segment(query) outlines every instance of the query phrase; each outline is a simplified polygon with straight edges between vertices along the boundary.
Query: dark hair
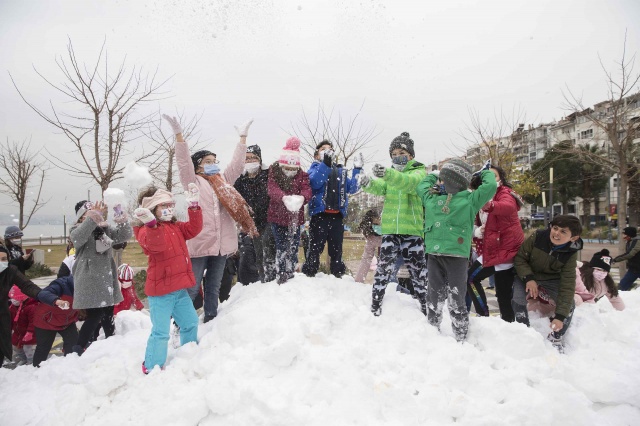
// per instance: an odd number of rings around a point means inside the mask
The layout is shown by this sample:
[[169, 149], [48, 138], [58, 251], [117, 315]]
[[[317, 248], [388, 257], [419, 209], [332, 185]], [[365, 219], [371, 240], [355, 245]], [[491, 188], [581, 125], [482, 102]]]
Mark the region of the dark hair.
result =
[[506, 172], [499, 166], [495, 165], [491, 165], [491, 169], [495, 169], [498, 173], [499, 179], [502, 183], [502, 185], [507, 187], [512, 188], [512, 186], [510, 182], [509, 183], [507, 179]]
[[377, 209], [369, 209], [364, 215], [358, 227], [361, 232], [367, 237], [374, 233], [373, 228], [373, 220], [380, 217], [381, 212]]
[[[583, 282], [585, 286], [590, 292], [593, 291], [594, 286], [593, 271], [594, 269], [590, 266], [589, 262], [584, 262], [582, 266], [579, 269], [580, 274]], [[604, 281], [607, 287], [608, 291], [612, 297], [618, 297], [618, 290], [613, 279], [608, 273]]]
[[78, 202], [77, 202], [74, 208], [76, 213], [77, 214], [80, 208], [82, 208], [87, 202], [87, 200], [83, 200]]
[[333, 150], [333, 145], [329, 140], [325, 139], [316, 145], [314, 153], [314, 157], [316, 157], [319, 153], [320, 148], [321, 148], [326, 145], [329, 145]]
[[568, 228], [570, 231], [572, 236], [580, 236], [582, 231], [582, 226], [579, 219], [575, 216], [569, 215], [557, 215], [551, 222], [550, 226], [557, 226], [561, 228]]

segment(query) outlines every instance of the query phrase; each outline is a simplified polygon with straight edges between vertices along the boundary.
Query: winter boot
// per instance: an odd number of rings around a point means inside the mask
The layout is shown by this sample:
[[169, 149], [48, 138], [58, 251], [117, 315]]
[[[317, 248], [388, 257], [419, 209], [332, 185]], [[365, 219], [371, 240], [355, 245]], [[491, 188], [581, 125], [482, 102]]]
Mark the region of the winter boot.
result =
[[215, 317], [216, 316], [206, 315], [204, 317], [204, 321], [202, 322], [206, 323], [214, 319]]
[[72, 348], [72, 352], [76, 353], [78, 356], [82, 356], [85, 350], [86, 349], [79, 345], [74, 345]]
[[564, 354], [565, 352], [564, 346], [563, 337], [556, 332], [552, 332], [547, 336], [547, 340], [551, 341], [552, 346], [556, 348], [560, 354]]

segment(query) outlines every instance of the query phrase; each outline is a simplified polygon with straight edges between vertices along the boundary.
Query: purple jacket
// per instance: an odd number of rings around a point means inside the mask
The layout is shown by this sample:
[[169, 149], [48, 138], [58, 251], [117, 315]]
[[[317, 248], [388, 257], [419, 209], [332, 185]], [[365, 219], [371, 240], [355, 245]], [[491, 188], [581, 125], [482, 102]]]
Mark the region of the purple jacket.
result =
[[[202, 231], [195, 237], [186, 242], [190, 257], [195, 258], [209, 256], [228, 255], [238, 250], [237, 233], [235, 223], [227, 211], [220, 203], [212, 187], [208, 181], [195, 173], [188, 146], [186, 142], [176, 142], [176, 157], [179, 170], [181, 183], [186, 191], [189, 183], [196, 183], [200, 193], [200, 199], [199, 204], [202, 209], [203, 221]], [[222, 174], [225, 181], [233, 185], [239, 176], [243, 174], [246, 154], [246, 144], [241, 140], [236, 146], [231, 160]]]
[[276, 182], [273, 171], [273, 165], [269, 170], [268, 186], [269, 204], [267, 219], [269, 223], [274, 223], [281, 226], [289, 226], [293, 217], [284, 204], [282, 197], [286, 195], [302, 195], [304, 198], [304, 203], [298, 213], [298, 225], [304, 224], [304, 205], [308, 203], [311, 197], [311, 191], [308, 174], [300, 169], [293, 179], [293, 183], [290, 191], [283, 190]]

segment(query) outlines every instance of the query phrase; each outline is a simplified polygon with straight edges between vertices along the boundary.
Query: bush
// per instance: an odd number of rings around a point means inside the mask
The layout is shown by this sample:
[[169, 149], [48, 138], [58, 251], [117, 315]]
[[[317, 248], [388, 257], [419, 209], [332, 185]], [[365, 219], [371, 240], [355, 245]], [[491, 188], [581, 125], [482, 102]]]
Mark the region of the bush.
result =
[[140, 300], [146, 299], [147, 297], [144, 291], [147, 275], [146, 270], [142, 270], [134, 274], [133, 280], [133, 284], [137, 295]]
[[26, 272], [25, 274], [28, 279], [33, 279], [41, 277], [51, 276], [55, 274], [51, 268], [46, 265], [39, 263], [34, 263]]

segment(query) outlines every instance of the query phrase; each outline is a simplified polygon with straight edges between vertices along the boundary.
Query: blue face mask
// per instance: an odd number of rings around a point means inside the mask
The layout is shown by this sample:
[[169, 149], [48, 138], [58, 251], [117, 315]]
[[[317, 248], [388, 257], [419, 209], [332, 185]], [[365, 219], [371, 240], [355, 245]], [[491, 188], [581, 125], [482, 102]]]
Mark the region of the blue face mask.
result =
[[204, 172], [205, 175], [210, 176], [217, 174], [220, 172], [220, 167], [216, 164], [207, 164], [203, 166]]
[[372, 226], [373, 232], [374, 232], [378, 235], [382, 235], [381, 229], [381, 225], [379, 225], [373, 224]]
[[400, 156], [397, 156], [392, 158], [392, 163], [396, 165], [403, 165], [403, 166], [407, 164], [409, 160], [408, 156], [404, 155]]

